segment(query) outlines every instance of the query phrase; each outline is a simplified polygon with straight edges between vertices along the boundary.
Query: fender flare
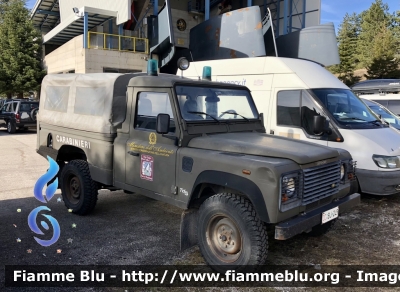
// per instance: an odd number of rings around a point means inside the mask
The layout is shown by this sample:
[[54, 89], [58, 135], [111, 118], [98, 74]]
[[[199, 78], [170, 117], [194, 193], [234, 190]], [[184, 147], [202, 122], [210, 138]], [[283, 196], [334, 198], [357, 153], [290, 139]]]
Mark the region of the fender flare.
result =
[[264, 198], [261, 191], [257, 185], [249, 179], [236, 175], [229, 173], [218, 171], [208, 170], [200, 173], [197, 178], [194, 184], [190, 199], [188, 202], [188, 204], [192, 201], [194, 193], [196, 189], [200, 184], [207, 183], [221, 186], [236, 190], [246, 195], [251, 202], [257, 213], [260, 219], [264, 222], [269, 223], [270, 221]]

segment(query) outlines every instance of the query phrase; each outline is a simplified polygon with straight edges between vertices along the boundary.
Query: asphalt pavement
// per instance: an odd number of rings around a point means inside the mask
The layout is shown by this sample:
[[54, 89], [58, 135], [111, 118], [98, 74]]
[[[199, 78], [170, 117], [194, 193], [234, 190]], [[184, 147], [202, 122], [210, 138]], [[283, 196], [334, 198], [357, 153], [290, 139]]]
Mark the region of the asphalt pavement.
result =
[[[181, 210], [177, 208], [138, 194], [126, 194], [121, 191], [100, 190], [96, 209], [88, 216], [79, 216], [68, 212], [61, 200], [60, 190], [46, 205], [52, 210], [48, 213], [57, 220], [60, 226], [61, 234], [59, 240], [49, 247], [43, 247], [36, 242], [27, 221], [29, 213], [35, 208], [44, 204], [34, 198], [33, 189], [38, 178], [44, 174], [48, 167], [48, 161], [36, 153], [36, 130], [31, 130], [10, 135], [4, 129], [0, 129], [0, 291], [139, 291], [135, 288], [8, 288], [4, 287], [4, 265], [136, 265], [205, 264], [197, 246], [181, 253], [179, 239]], [[324, 236], [313, 238], [304, 234], [285, 241], [276, 241], [270, 234], [267, 265], [308, 265], [318, 267], [322, 265], [400, 265], [400, 216], [399, 212], [400, 196], [363, 196], [361, 204], [348, 213], [341, 215], [332, 230]], [[166, 288], [151, 288], [152, 291], [172, 291]], [[49, 233], [38, 237], [46, 239], [53, 233], [49, 228]], [[188, 287], [174, 290], [175, 291], [190, 291]], [[256, 291], [267, 291], [263, 288]], [[343, 291], [354, 291], [350, 288]], [[196, 287], [192, 291], [200, 291]], [[243, 291], [248, 289], [234, 289]]]

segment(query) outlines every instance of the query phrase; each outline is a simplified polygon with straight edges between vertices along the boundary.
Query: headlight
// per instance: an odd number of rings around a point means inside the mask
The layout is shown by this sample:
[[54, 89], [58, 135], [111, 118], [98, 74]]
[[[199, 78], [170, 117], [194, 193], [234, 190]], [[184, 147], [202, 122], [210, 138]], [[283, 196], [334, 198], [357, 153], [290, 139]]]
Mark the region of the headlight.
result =
[[283, 191], [288, 199], [292, 198], [294, 196], [296, 189], [295, 183], [295, 179], [293, 177], [289, 178], [285, 176], [282, 180]]
[[302, 171], [296, 171], [289, 173], [283, 174], [281, 178], [281, 186], [280, 209], [281, 211], [285, 211], [301, 205], [302, 199]]
[[343, 180], [345, 173], [345, 168], [344, 163], [341, 164], [340, 173], [340, 179]]
[[378, 167], [384, 168], [388, 168], [392, 169], [396, 168], [400, 168], [400, 160], [398, 156], [387, 156], [377, 155], [373, 155], [372, 159]]

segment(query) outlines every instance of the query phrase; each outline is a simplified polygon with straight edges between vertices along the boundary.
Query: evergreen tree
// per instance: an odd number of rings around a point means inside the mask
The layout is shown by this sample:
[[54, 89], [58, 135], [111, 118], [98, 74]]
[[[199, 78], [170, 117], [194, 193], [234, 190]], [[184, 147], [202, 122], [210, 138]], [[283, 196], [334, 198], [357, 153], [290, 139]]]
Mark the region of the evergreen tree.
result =
[[335, 68], [337, 73], [339, 73], [338, 78], [343, 81], [346, 85], [350, 86], [359, 81], [360, 78], [354, 76], [355, 62], [356, 62], [355, 53], [357, 46], [357, 40], [359, 32], [359, 26], [360, 18], [354, 13], [350, 15], [346, 13], [338, 31], [338, 47], [340, 60], [340, 64]]
[[368, 79], [393, 78], [400, 78], [399, 62], [396, 56], [397, 49], [396, 45], [395, 36], [392, 31], [383, 25], [381, 25], [380, 30], [375, 39], [371, 47], [371, 51], [373, 58], [371, 63], [367, 67], [367, 74], [364, 76]]
[[393, 15], [393, 25], [392, 29], [394, 37], [395, 45], [395, 46], [397, 49], [396, 53], [397, 57], [400, 57], [400, 10]]
[[39, 31], [35, 29], [30, 19], [28, 10], [24, 7], [25, 1], [21, 0], [12, 0], [8, 1], [1, 1], [0, 8], [1, 12], [0, 27], [0, 92], [7, 94], [7, 98], [11, 98], [14, 93], [18, 93], [20, 95], [24, 92], [31, 90], [37, 90], [45, 73], [41, 65], [41, 51], [42, 39]]
[[389, 8], [387, 4], [382, 2], [382, 0], [376, 0], [369, 9], [361, 13], [361, 29], [357, 45], [358, 51], [358, 58], [362, 66], [365, 67], [369, 65], [375, 59], [379, 58], [379, 56], [374, 55], [370, 47], [374, 46], [375, 40], [378, 34], [380, 34], [383, 26], [387, 28], [392, 24], [393, 18], [389, 12]]

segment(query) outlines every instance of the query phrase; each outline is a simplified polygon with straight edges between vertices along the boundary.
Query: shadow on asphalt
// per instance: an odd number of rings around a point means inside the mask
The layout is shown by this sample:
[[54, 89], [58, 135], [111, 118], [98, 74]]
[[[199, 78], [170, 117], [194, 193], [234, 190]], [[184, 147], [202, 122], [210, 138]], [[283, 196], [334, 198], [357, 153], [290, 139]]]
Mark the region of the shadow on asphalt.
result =
[[9, 136], [25, 135], [29, 135], [36, 134], [37, 132], [37, 130], [33, 128], [32, 129], [24, 130], [18, 130], [14, 133], [12, 134], [8, 133], [6, 129], [4, 128], [0, 128], [0, 136], [4, 136], [11, 135]]

